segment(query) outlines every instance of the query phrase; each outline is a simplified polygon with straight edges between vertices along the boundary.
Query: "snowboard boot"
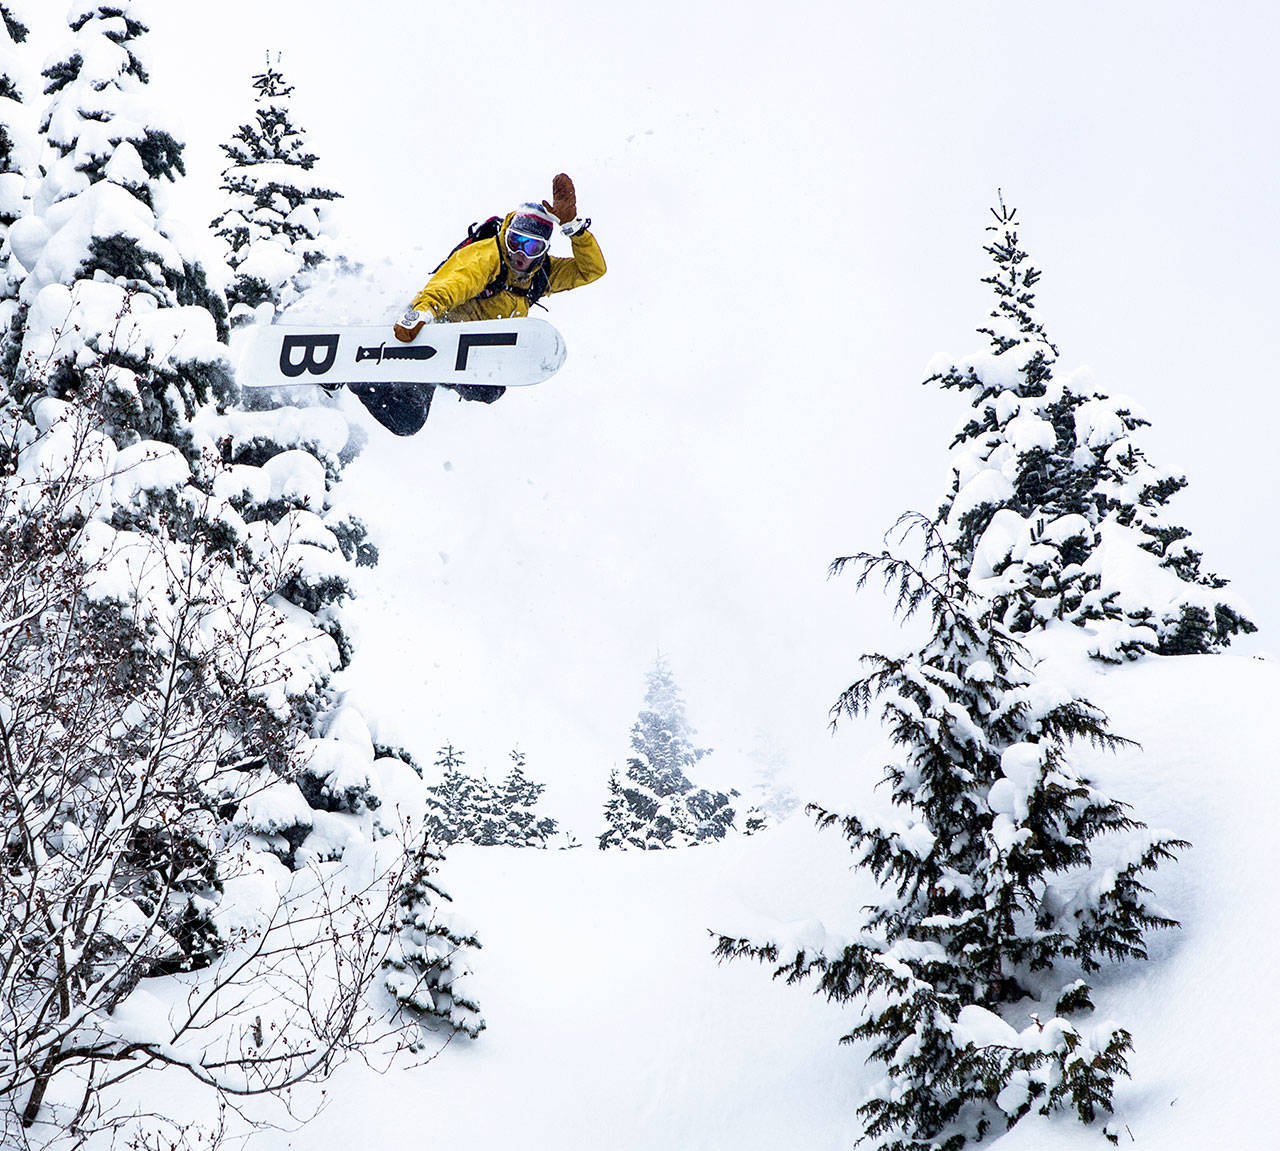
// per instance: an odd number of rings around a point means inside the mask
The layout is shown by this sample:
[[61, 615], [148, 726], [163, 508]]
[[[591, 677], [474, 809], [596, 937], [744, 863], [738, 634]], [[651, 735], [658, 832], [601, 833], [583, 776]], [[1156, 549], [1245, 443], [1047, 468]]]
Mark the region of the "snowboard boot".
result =
[[425, 426], [435, 388], [431, 385], [419, 384], [350, 384], [350, 389], [378, 422], [398, 436], [412, 435]]
[[455, 385], [453, 388], [462, 400], [480, 402], [486, 404], [491, 404], [501, 397], [506, 391], [505, 386], [483, 385]]

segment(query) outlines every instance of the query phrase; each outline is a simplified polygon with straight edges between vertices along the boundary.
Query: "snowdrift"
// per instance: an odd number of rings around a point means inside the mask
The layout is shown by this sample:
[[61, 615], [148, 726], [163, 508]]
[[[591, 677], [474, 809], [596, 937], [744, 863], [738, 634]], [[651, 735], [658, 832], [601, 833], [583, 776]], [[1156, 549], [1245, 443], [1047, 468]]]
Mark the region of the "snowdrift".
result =
[[[639, 853], [463, 848], [452, 850], [442, 877], [485, 941], [475, 974], [489, 1029], [475, 1044], [458, 1040], [425, 1066], [387, 1071], [348, 1065], [327, 1087], [324, 1115], [301, 1130], [258, 1133], [254, 1149], [406, 1146], [423, 1139], [480, 1149], [605, 1146], [618, 1150], [850, 1148], [860, 1134], [855, 1111], [873, 1074], [856, 1049], [837, 1046], [853, 1018], [802, 990], [770, 982], [766, 970], [747, 964], [716, 965], [707, 929], [795, 935], [847, 931], [869, 893], [835, 833], [818, 833], [799, 817], [765, 834], [682, 851]], [[1279, 1139], [1273, 1036], [1280, 1019], [1271, 991], [1270, 926], [1280, 906], [1275, 890], [1280, 734], [1263, 720], [1280, 691], [1280, 663], [1230, 656], [1158, 659], [1110, 669], [1060, 650], [1054, 670], [1110, 714], [1113, 730], [1142, 744], [1113, 757], [1087, 752], [1087, 770], [1150, 824], [1191, 840], [1195, 847], [1155, 875], [1156, 895], [1184, 928], [1152, 937], [1151, 962], [1109, 969], [1097, 979], [1097, 1020], [1113, 1018], [1134, 1034], [1133, 1078], [1116, 1096], [1122, 1141], [1165, 1151], [1274, 1147]], [[1101, 1134], [1067, 1119], [1032, 1118], [992, 1143], [1004, 1150], [1097, 1148]], [[874, 763], [851, 769], [851, 780], [874, 773]]]

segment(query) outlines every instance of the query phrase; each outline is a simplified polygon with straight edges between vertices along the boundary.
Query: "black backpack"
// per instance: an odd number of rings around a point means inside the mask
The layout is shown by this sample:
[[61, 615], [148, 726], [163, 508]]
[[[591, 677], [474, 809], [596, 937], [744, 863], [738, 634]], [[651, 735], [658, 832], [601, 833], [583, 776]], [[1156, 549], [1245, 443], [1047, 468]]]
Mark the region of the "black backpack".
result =
[[[507, 264], [500, 258], [500, 272], [476, 298], [487, 299], [503, 291], [525, 298], [531, 306], [539, 305], [539, 300], [549, 290], [550, 270], [549, 250], [541, 259], [534, 272], [532, 280], [528, 287], [522, 288], [507, 283]], [[467, 236], [452, 249], [444, 261], [434, 269], [432, 275], [436, 274], [453, 254], [474, 243], [495, 238], [499, 235], [504, 217], [492, 216], [483, 221], [472, 223], [468, 229]]]

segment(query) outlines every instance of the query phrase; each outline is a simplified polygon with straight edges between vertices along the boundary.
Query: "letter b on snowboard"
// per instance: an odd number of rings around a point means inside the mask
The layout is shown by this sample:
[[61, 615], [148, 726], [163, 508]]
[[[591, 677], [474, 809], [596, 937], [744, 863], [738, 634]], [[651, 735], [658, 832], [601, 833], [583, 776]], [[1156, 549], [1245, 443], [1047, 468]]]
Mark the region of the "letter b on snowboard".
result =
[[338, 334], [308, 335], [285, 335], [282, 342], [279, 366], [280, 371], [286, 378], [295, 378], [305, 374], [324, 375], [332, 368], [336, 360], [340, 338]]

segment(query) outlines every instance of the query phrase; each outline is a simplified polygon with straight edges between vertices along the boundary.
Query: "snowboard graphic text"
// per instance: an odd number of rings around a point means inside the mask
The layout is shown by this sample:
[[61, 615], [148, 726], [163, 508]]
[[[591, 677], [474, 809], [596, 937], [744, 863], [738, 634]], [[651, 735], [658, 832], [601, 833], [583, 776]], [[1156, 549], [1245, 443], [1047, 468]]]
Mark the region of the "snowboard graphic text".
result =
[[[281, 374], [288, 378], [296, 378], [306, 373], [322, 376], [332, 368], [336, 360], [340, 338], [338, 334], [309, 335], [287, 335], [282, 339], [279, 367]], [[301, 351], [301, 359], [295, 359], [294, 353]]]
[[[284, 335], [280, 344], [279, 371], [287, 379], [296, 379], [306, 374], [320, 376], [328, 374], [337, 362], [341, 333], [308, 333]], [[519, 340], [519, 333], [515, 331], [467, 332], [458, 336], [454, 372], [467, 371], [471, 349], [489, 347], [515, 347]], [[354, 357], [356, 364], [370, 359], [376, 363], [398, 360], [422, 361], [434, 357], [439, 349], [428, 345], [388, 345], [384, 342], [376, 346], [358, 346]]]

